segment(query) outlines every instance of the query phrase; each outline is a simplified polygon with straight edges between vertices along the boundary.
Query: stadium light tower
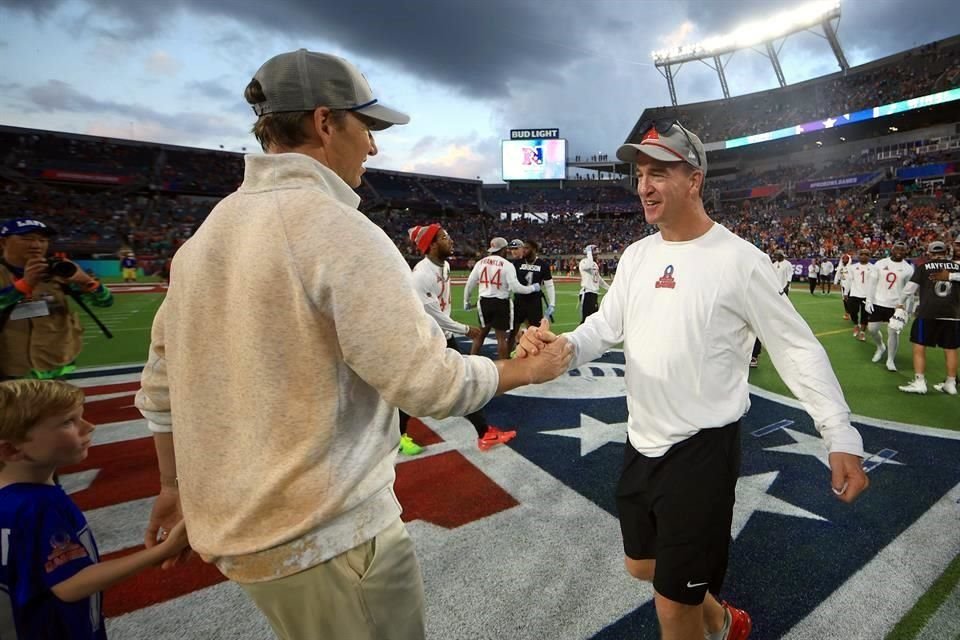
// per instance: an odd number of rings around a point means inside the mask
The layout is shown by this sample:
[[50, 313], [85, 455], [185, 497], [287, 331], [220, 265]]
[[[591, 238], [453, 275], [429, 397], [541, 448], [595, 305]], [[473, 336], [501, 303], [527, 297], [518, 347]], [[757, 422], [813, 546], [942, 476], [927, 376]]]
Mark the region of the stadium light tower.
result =
[[[779, 59], [779, 54], [784, 42], [791, 34], [806, 31], [824, 38], [828, 41], [841, 69], [845, 72], [849, 67], [836, 33], [841, 13], [839, 0], [817, 0], [762, 19], [745, 23], [727, 34], [709, 38], [697, 44], [680, 46], [652, 52], [655, 66], [667, 82], [673, 107], [678, 105], [675, 84], [675, 79], [684, 63], [699, 61], [715, 71], [719, 78], [724, 98], [729, 98], [730, 94], [725, 75], [725, 67], [736, 52], [743, 49], [751, 49], [770, 59], [780, 87], [787, 85]], [[819, 26], [823, 33], [812, 30]]]

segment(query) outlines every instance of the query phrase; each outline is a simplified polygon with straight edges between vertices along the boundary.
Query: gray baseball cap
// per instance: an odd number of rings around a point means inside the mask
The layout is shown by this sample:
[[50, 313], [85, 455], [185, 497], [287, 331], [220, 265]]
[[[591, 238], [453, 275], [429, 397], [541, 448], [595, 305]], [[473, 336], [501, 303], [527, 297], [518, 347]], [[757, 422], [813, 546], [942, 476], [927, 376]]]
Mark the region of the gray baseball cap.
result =
[[508, 243], [506, 239], [502, 237], [495, 237], [490, 241], [490, 245], [486, 253], [494, 253], [508, 247]]
[[322, 106], [332, 109], [353, 111], [373, 119], [378, 124], [372, 129], [383, 130], [395, 124], [405, 124], [409, 122], [409, 116], [384, 105], [376, 99], [365, 77], [354, 65], [342, 58], [333, 55], [300, 50], [277, 55], [265, 62], [255, 74], [254, 79], [259, 81], [266, 97], [265, 101], [252, 105], [253, 110], [258, 116], [274, 113], [309, 111]]
[[940, 241], [934, 241], [929, 243], [927, 247], [927, 253], [946, 253], [946, 246], [944, 242]]
[[644, 133], [640, 143], [627, 143], [620, 146], [617, 152], [617, 156], [621, 161], [631, 163], [636, 161], [638, 153], [642, 153], [656, 160], [667, 162], [685, 161], [695, 168], [700, 169], [706, 176], [707, 170], [707, 163], [706, 152], [702, 142], [698, 137], [678, 123], [674, 122], [663, 133], [658, 125], [652, 124]]

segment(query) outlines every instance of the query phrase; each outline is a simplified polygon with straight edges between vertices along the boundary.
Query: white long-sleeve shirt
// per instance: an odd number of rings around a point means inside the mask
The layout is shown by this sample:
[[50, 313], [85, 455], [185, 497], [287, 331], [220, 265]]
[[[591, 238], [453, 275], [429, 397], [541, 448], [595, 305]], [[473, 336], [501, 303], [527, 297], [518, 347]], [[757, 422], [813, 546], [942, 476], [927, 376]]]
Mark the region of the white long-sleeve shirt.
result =
[[851, 265], [849, 269], [849, 295], [853, 297], [865, 299], [869, 297], [872, 274], [874, 267], [871, 263], [862, 264], [858, 262]]
[[840, 285], [842, 295], [849, 295], [850, 285], [850, 270], [852, 266], [851, 263], [843, 264], [842, 259], [835, 270], [834, 283]]
[[867, 301], [881, 307], [894, 308], [898, 305], [905, 286], [909, 281], [914, 271], [913, 266], [904, 260], [897, 262], [889, 258], [883, 258], [876, 263], [870, 274], [870, 282], [867, 289]]
[[784, 260], [772, 262], [772, 265], [777, 275], [781, 290], [785, 289], [791, 282], [794, 274], [794, 265], [785, 259]]
[[824, 260], [820, 265], [820, 275], [828, 278], [833, 275], [834, 270], [834, 266], [832, 262], [828, 260]]
[[454, 335], [466, 335], [469, 330], [468, 326], [453, 320], [451, 316], [450, 268], [448, 261], [444, 261], [442, 265], [438, 265], [426, 257], [413, 268], [414, 289], [420, 297], [426, 311], [437, 323], [444, 332], [448, 339]]
[[502, 257], [497, 255], [491, 255], [478, 261], [469, 275], [464, 294], [464, 301], [470, 301], [473, 289], [479, 284], [479, 298], [490, 298], [509, 299], [511, 293], [529, 294], [537, 291], [537, 287], [525, 285], [519, 282], [514, 264]]
[[579, 264], [579, 270], [581, 277], [581, 285], [580, 292], [599, 293], [601, 287], [608, 290], [609, 286], [601, 276], [598, 264], [590, 258], [584, 257]]
[[572, 368], [588, 363], [622, 340], [625, 350], [629, 440], [645, 456], [658, 456], [705, 428], [717, 428], [737, 421], [749, 410], [748, 363], [755, 335], [761, 339], [781, 377], [809, 412], [830, 451], [864, 455], [860, 434], [850, 425], [849, 410], [823, 348], [784, 294], [765, 254], [716, 223], [705, 235], [688, 242], [665, 242], [659, 233], [636, 242], [624, 252], [615, 280], [597, 312], [567, 336], [577, 351]]

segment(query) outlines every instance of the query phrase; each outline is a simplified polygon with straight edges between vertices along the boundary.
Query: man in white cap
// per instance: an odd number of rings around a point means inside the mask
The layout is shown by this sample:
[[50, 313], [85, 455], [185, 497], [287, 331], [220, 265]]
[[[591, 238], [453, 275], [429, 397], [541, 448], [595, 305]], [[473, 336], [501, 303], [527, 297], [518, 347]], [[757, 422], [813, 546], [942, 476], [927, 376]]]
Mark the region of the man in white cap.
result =
[[485, 405], [496, 394], [522, 384], [548, 380], [565, 370], [570, 358], [561, 348], [524, 370], [517, 362], [465, 357], [446, 347], [446, 339], [414, 290], [412, 273], [390, 238], [356, 208], [365, 159], [378, 153], [372, 132], [408, 122], [409, 117], [380, 103], [357, 67], [340, 57], [302, 50], [276, 55], [261, 66], [244, 93], [258, 118], [252, 130], [266, 153], [246, 155], [244, 183], [222, 201], [174, 257], [172, 283], [154, 322], [150, 354], [136, 402], [155, 435], [161, 487], [144, 540], [148, 548], [183, 518], [194, 549], [247, 592], [283, 640], [326, 638], [420, 640], [424, 637], [423, 578], [393, 490], [398, 442], [398, 407], [412, 415], [440, 417], [467, 414]]
[[471, 301], [473, 289], [479, 285], [479, 301], [477, 306], [482, 335], [475, 338], [471, 350], [472, 355], [478, 354], [491, 328], [494, 329], [497, 341], [497, 352], [499, 360], [509, 358], [510, 350], [509, 335], [514, 326], [514, 309], [511, 293], [527, 294], [538, 293], [542, 289], [540, 284], [525, 285], [519, 282], [515, 266], [505, 257], [509, 247], [507, 240], [501, 237], [494, 237], [487, 251], [489, 255], [475, 264], [468, 278], [464, 292], [464, 310], [468, 311], [473, 308]]
[[920, 294], [915, 318], [911, 328], [910, 339], [913, 344], [913, 364], [915, 377], [910, 383], [897, 387], [903, 392], [926, 395], [926, 348], [944, 348], [946, 365], [946, 377], [944, 382], [933, 385], [935, 390], [950, 395], [957, 395], [958, 351], [960, 347], [960, 263], [947, 257], [946, 243], [936, 240], [927, 246], [927, 259], [916, 267], [910, 280], [904, 288], [895, 314], [891, 320], [891, 326], [901, 328], [907, 317], [906, 304], [915, 293]]
[[590, 244], [584, 248], [585, 257], [579, 261], [579, 271], [581, 278], [581, 285], [579, 293], [579, 305], [581, 313], [581, 324], [591, 315], [598, 310], [598, 303], [600, 288], [609, 289], [609, 283], [601, 276], [599, 266], [595, 260], [595, 256], [598, 252], [596, 245]]
[[551, 342], [572, 342], [576, 351], [573, 367], [588, 363], [614, 345], [623, 342], [627, 371], [628, 443], [616, 495], [627, 569], [634, 578], [654, 582], [656, 608], [664, 640], [686, 640], [705, 637], [717, 640], [745, 640], [752, 626], [748, 613], [717, 600], [726, 570], [736, 485], [740, 463], [740, 418], [749, 410], [748, 359], [755, 335], [763, 341], [779, 374], [810, 413], [829, 450], [832, 489], [841, 501], [850, 502], [869, 485], [862, 467], [863, 447], [860, 435], [850, 424], [849, 410], [822, 346], [785, 296], [782, 285], [763, 252], [708, 218], [701, 199], [707, 166], [703, 143], [674, 120], [644, 123], [636, 130], [638, 142], [620, 146], [618, 159], [634, 164], [646, 223], [659, 225], [659, 232], [634, 243], [623, 253], [615, 278], [598, 311], [572, 332], [554, 337], [545, 325], [525, 331], [517, 355], [534, 354]]

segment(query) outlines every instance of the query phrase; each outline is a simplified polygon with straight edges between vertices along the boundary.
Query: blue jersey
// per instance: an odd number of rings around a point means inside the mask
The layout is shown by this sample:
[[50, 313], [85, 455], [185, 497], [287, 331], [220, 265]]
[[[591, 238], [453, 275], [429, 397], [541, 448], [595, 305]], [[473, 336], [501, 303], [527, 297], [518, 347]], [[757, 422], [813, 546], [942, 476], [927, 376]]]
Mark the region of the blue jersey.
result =
[[136, 258], [132, 257], [125, 257], [121, 259], [121, 264], [123, 268], [134, 268], [137, 266], [137, 262]]
[[60, 486], [19, 483], [0, 488], [0, 640], [106, 640], [100, 593], [74, 603], [63, 602], [54, 595], [51, 588], [97, 562], [99, 558], [95, 541], [83, 514]]

